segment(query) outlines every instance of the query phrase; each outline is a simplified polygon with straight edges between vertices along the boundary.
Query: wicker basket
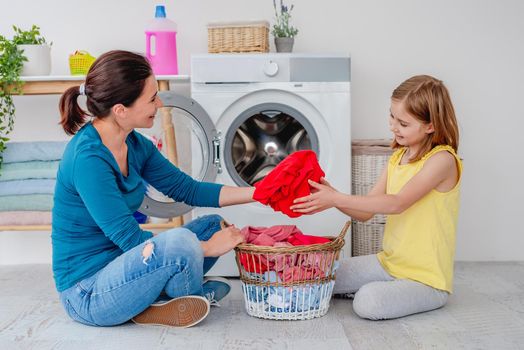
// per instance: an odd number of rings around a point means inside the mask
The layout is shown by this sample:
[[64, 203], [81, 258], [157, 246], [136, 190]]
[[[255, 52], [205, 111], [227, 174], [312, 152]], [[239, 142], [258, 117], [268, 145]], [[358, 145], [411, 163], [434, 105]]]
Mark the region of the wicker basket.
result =
[[[393, 150], [390, 148], [391, 140], [376, 139], [370, 140], [356, 140], [352, 142], [352, 193], [355, 195], [366, 195], [374, 186], [381, 174], [384, 167], [385, 167]], [[352, 235], [352, 256], [375, 254], [382, 250], [382, 240], [386, 219], [386, 215], [377, 214], [372, 219], [364, 223], [353, 220]]]
[[304, 320], [323, 316], [327, 313], [335, 281], [335, 273], [341, 249], [344, 245], [344, 237], [351, 223], [347, 222], [338, 237], [328, 237], [332, 242], [304, 246], [284, 247], [277, 247], [259, 246], [251, 244], [241, 244], [235, 248], [236, 258], [243, 290], [246, 310], [249, 315], [261, 318], [281, 320]]
[[352, 221], [352, 246], [353, 256], [376, 254], [382, 250], [382, 242], [385, 224], [383, 223], [368, 223], [370, 222], [363, 223], [356, 221]]
[[208, 26], [208, 53], [259, 52], [269, 52], [269, 23], [266, 21], [258, 21], [256, 22], [240, 22], [218, 23], [210, 23]]
[[91, 56], [88, 52], [84, 51], [76, 51], [75, 53], [69, 56], [69, 61], [70, 71], [71, 75], [87, 75], [89, 69], [96, 59], [95, 57]]

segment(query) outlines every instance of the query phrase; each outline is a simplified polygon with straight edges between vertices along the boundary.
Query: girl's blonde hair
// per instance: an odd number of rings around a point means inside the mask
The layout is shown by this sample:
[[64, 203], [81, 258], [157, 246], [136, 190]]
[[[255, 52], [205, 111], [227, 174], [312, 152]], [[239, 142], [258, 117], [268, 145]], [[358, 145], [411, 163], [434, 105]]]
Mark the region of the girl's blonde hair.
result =
[[[399, 85], [392, 93], [391, 99], [399, 102], [403, 102], [406, 110], [409, 114], [424, 124], [433, 123], [434, 132], [427, 135], [419, 151], [410, 160], [411, 163], [419, 160], [434, 147], [438, 145], [449, 145], [456, 151], [458, 151], [459, 137], [459, 133], [454, 110], [449, 93], [442, 81], [427, 75], [418, 75], [410, 78]], [[394, 139], [391, 147], [395, 149], [401, 147]]]

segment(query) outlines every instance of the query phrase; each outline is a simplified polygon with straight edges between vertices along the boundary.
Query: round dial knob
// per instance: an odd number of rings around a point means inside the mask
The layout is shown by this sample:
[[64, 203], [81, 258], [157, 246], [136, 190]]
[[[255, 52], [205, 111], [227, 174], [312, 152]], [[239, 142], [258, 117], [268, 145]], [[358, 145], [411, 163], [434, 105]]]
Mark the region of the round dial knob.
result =
[[277, 63], [272, 61], [270, 61], [266, 63], [264, 67], [264, 72], [267, 76], [271, 77], [275, 76], [278, 72], [279, 68]]

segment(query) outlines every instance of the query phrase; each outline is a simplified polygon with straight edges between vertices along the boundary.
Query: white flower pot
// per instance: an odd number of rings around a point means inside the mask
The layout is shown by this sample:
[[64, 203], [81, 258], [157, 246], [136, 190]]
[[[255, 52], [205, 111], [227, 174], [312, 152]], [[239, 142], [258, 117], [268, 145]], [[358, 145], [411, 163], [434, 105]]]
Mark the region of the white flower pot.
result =
[[22, 50], [24, 55], [28, 60], [23, 63], [23, 67], [22, 69], [21, 76], [34, 76], [49, 75], [51, 71], [51, 56], [50, 52], [51, 48], [50, 46], [45, 44], [39, 45], [27, 45], [18, 45], [18, 48]]

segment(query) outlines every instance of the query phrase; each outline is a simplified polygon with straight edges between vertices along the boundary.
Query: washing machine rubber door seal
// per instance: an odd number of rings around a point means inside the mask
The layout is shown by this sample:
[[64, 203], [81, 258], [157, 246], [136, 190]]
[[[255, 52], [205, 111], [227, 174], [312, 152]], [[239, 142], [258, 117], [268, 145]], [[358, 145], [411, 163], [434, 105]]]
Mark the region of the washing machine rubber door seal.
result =
[[[162, 101], [165, 108], [175, 108], [183, 111], [192, 118], [193, 122], [197, 125], [204, 135], [207, 152], [210, 155], [204, 165], [204, 171], [203, 178], [199, 181], [214, 182], [218, 173], [219, 165], [216, 160], [218, 151], [216, 145], [217, 131], [215, 126], [208, 114], [199, 103], [192, 99], [175, 93], [171, 91], [162, 91], [157, 94]], [[162, 218], [167, 218], [176, 217], [187, 213], [193, 209], [193, 207], [181, 202], [163, 202], [151, 198], [146, 194], [142, 203], [138, 210], [145, 215]]]

